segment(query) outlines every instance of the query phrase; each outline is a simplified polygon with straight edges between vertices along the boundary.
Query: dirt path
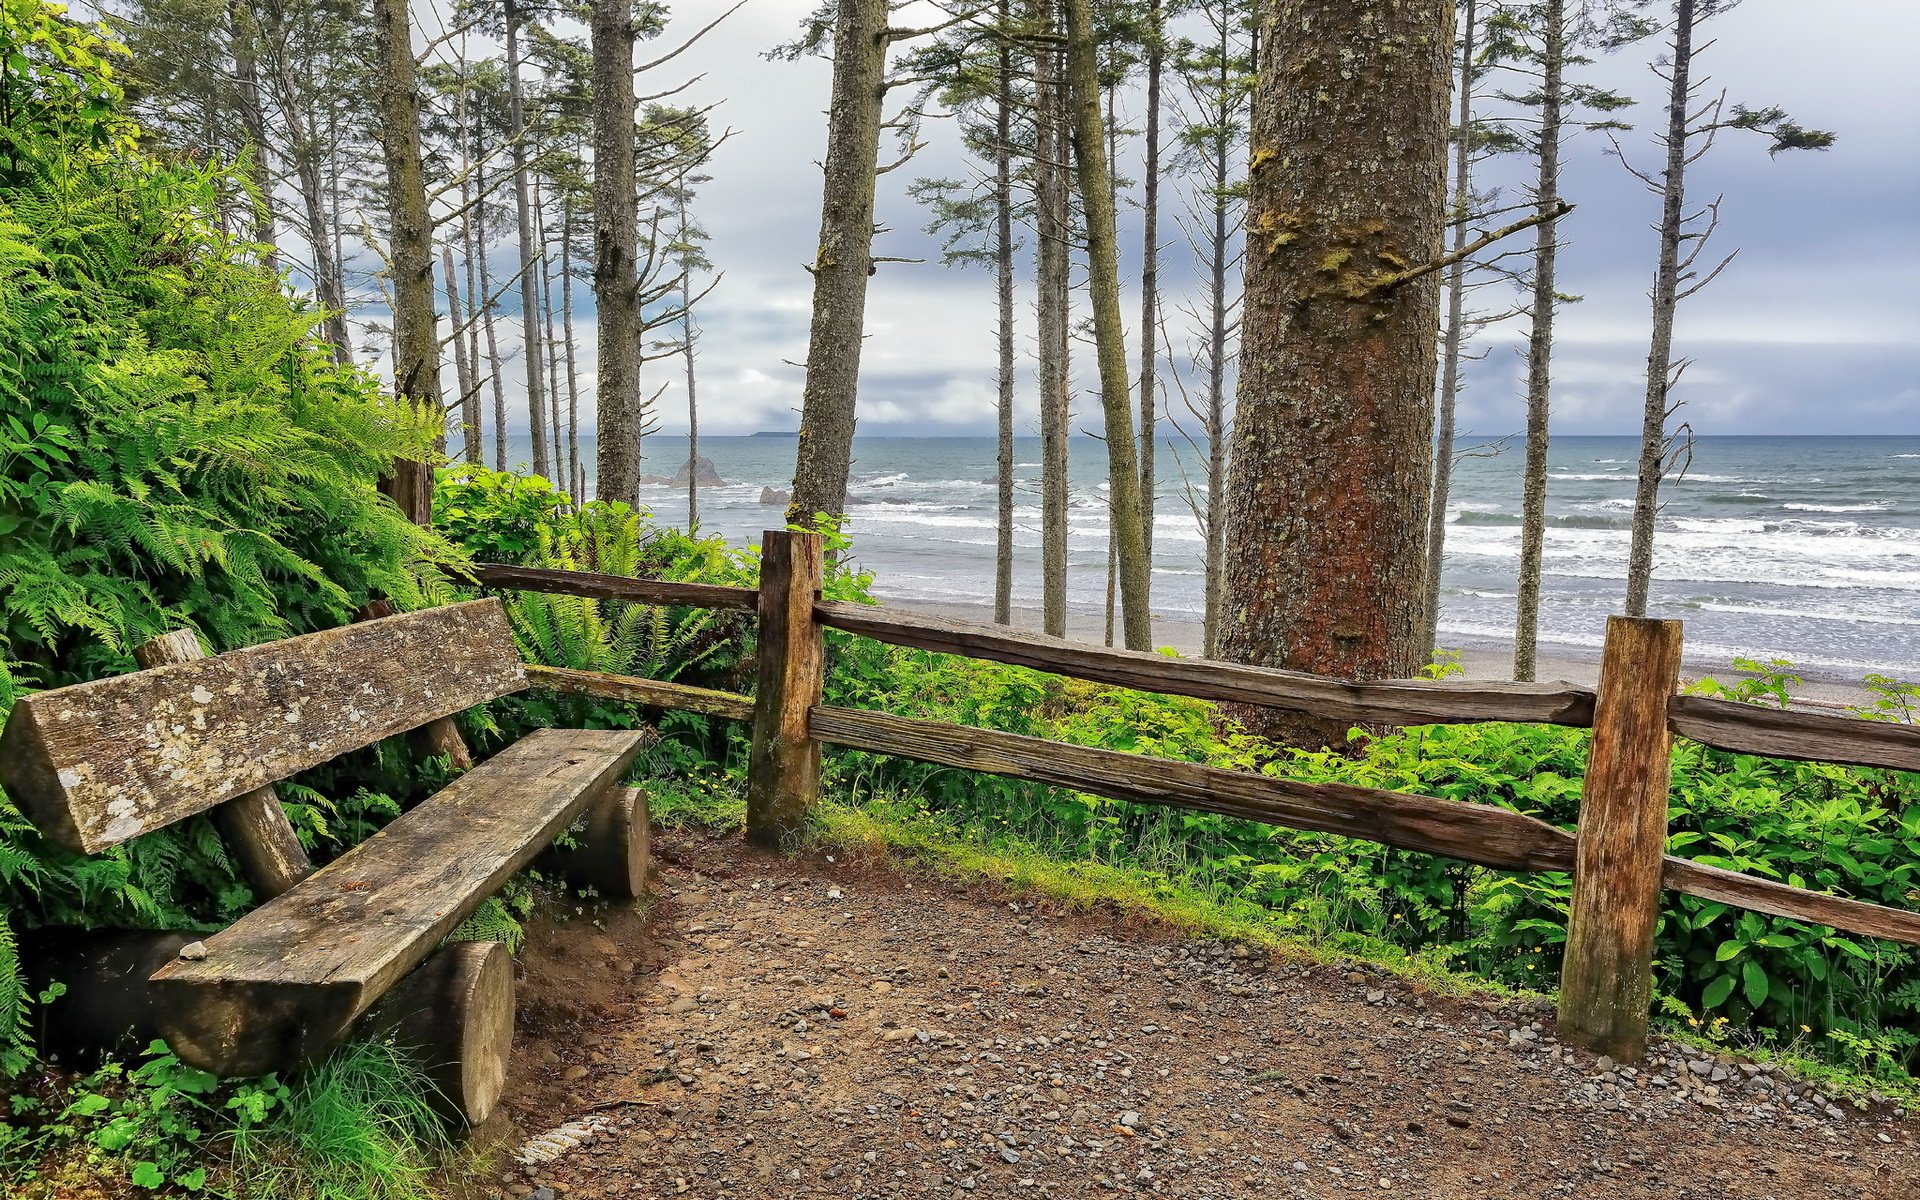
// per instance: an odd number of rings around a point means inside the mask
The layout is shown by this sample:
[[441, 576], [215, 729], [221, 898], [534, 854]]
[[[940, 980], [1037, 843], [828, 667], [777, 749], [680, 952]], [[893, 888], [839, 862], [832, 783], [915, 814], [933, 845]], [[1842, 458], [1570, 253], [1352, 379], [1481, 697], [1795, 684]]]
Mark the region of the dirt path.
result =
[[1119, 919], [1063, 914], [988, 891], [905, 879], [875, 864], [774, 859], [729, 842], [670, 837], [659, 846], [663, 866], [652, 913], [613, 912], [534, 930], [525, 957], [521, 1039], [507, 1112], [525, 1135], [574, 1124], [541, 1144], [564, 1153], [532, 1169], [503, 1160], [486, 1185], [492, 1195], [548, 1197], [773, 1197], [1186, 1196], [1611, 1197], [1911, 1200], [1920, 1194], [1920, 1121], [1797, 1098], [1768, 1074], [1682, 1056], [1631, 1075], [1557, 1046], [1541, 1014], [1428, 996], [1367, 970], [1288, 964]]

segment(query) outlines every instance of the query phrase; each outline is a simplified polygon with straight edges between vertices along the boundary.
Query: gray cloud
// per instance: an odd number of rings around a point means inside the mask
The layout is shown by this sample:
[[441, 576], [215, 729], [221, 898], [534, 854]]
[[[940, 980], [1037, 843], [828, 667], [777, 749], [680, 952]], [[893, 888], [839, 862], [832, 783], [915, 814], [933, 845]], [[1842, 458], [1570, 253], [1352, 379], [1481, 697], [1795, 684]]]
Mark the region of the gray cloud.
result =
[[[1807, 124], [1839, 131], [1835, 150], [1767, 158], [1760, 138], [1731, 133], [1693, 175], [1695, 197], [1726, 195], [1718, 244], [1741, 255], [1720, 280], [1681, 310], [1679, 350], [1696, 361], [1686, 380], [1687, 416], [1701, 433], [1920, 433], [1920, 239], [1914, 235], [1920, 204], [1920, 75], [1911, 70], [1911, 46], [1920, 43], [1920, 7], [1900, 0], [1840, 0], [1814, 7], [1777, 0], [1751, 0], [1712, 23], [1718, 44], [1704, 63], [1733, 101], [1782, 105]], [[701, 312], [702, 423], [715, 434], [792, 427], [799, 400], [809, 301], [808, 261], [816, 231], [828, 69], [824, 61], [766, 62], [760, 52], [792, 35], [811, 0], [756, 0], [702, 44], [661, 71], [661, 83], [704, 74], [688, 96], [723, 101], [715, 120], [738, 131], [716, 159], [699, 208], [725, 279]], [[1564, 191], [1580, 208], [1566, 220], [1563, 289], [1584, 296], [1560, 321], [1556, 427], [1570, 433], [1622, 433], [1637, 429], [1647, 330], [1646, 303], [1657, 202], [1589, 134], [1571, 148]], [[886, 265], [873, 281], [862, 381], [862, 431], [987, 433], [992, 425], [994, 350], [990, 276], [932, 265]], [[969, 169], [950, 126], [930, 126], [928, 147], [913, 165], [882, 179], [883, 254], [937, 259], [938, 247], [904, 189], [912, 175], [964, 175]], [[1489, 330], [1462, 401], [1463, 424], [1487, 434], [1520, 427], [1515, 347], [1519, 329]], [[1659, 122], [1659, 83], [1645, 68], [1656, 47], [1644, 46], [1601, 59], [1591, 76], [1642, 100], [1630, 117], [1644, 128]], [[1192, 286], [1190, 252], [1169, 227], [1164, 272], [1176, 288]], [[684, 429], [683, 398], [675, 381], [660, 402], [663, 430]], [[1138, 214], [1123, 210], [1126, 275], [1138, 273]], [[1653, 161], [1643, 130], [1621, 138], [1636, 164]], [[1517, 187], [1524, 163], [1493, 166], [1483, 179]], [[1022, 427], [1031, 425], [1031, 364], [1022, 364]], [[650, 366], [655, 381], [678, 379], [674, 364]], [[1022, 352], [1031, 336], [1031, 310], [1023, 296]], [[1121, 168], [1138, 174], [1136, 143]]]

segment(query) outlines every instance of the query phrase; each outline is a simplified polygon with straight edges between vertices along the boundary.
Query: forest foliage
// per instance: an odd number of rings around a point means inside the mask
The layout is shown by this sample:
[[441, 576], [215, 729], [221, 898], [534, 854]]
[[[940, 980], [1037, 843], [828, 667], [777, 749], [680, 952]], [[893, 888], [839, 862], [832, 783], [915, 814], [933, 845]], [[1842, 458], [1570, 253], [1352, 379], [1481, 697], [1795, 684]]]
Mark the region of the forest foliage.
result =
[[[112, 39], [35, 0], [6, 0], [0, 43], [0, 722], [20, 694], [134, 669], [132, 647], [168, 629], [195, 628], [213, 652], [340, 624], [375, 594], [414, 608], [446, 594], [441, 568], [465, 561], [451, 542], [406, 522], [376, 486], [396, 458], [430, 455], [435, 431], [388, 400], [371, 375], [338, 364], [313, 334], [319, 316], [219, 215], [250, 183], [231, 168], [162, 158], [145, 150], [121, 100]], [[0, 793], [0, 1075], [16, 1076], [32, 1062], [37, 1017], [13, 948], [16, 933], [37, 924], [208, 930], [234, 918], [255, 900], [209, 822], [202, 817], [87, 858], [47, 845]], [[65, 1098], [20, 1091], [0, 1125], [0, 1158], [12, 1174], [64, 1132], [84, 1131], [88, 1146], [138, 1184], [198, 1187], [207, 1179], [198, 1147], [210, 1125], [253, 1129], [257, 1142], [283, 1118], [298, 1124], [341, 1085], [336, 1071], [290, 1088], [270, 1080], [214, 1095], [214, 1082], [160, 1054], [79, 1082]], [[321, 855], [358, 840], [398, 810], [401, 791], [421, 785], [373, 752], [301, 779], [283, 792], [301, 836]], [[389, 1087], [392, 1104], [419, 1093]]]

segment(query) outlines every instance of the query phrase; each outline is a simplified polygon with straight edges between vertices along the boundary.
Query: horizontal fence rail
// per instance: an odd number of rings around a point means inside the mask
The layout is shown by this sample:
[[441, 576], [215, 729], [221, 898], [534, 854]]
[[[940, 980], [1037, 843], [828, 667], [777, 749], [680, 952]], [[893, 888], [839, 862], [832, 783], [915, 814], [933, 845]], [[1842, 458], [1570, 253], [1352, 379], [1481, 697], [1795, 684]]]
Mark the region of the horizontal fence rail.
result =
[[1571, 870], [1574, 860], [1574, 837], [1547, 823], [1508, 809], [1348, 785], [1304, 783], [1255, 774], [870, 711], [818, 705], [809, 723], [815, 737], [831, 744], [989, 774], [1013, 777], [1126, 801], [1176, 807], [1319, 832], [1343, 835], [1460, 859], [1488, 867], [1524, 871]]
[[[1867, 936], [1920, 946], [1920, 915], [1719, 868], [1665, 853], [1670, 736], [1737, 753], [1920, 771], [1920, 726], [1760, 706], [1676, 693], [1680, 626], [1673, 622], [1613, 620], [1598, 691], [1571, 684], [1402, 680], [1357, 682], [1274, 669], [1105, 648], [1004, 628], [820, 599], [820, 547], [813, 535], [774, 531], [764, 538], [760, 589], [482, 564], [470, 576], [482, 585], [650, 604], [756, 612], [761, 630], [756, 696], [620, 675], [529, 665], [526, 678], [534, 688], [750, 722], [749, 835], [779, 845], [796, 832], [816, 789], [820, 745], [826, 744], [1049, 785], [1130, 802], [1174, 807], [1367, 840], [1504, 870], [1573, 872], [1575, 891], [1559, 1017], [1563, 1036], [1626, 1061], [1644, 1052], [1654, 898], [1660, 889]], [[1292, 710], [1348, 722], [1400, 725], [1514, 722], [1595, 729], [1581, 809], [1582, 835], [1502, 807], [1340, 784], [1314, 784], [823, 703], [820, 631], [826, 628], [910, 648], [993, 661], [1140, 691]]]
[[1672, 732], [1708, 746], [1739, 753], [1787, 759], [1920, 771], [1920, 725], [1765, 707], [1702, 696], [1675, 695], [1668, 701], [1668, 722]]
[[[1574, 868], [1575, 835], [1537, 818], [1496, 806], [1346, 785], [1305, 783], [1122, 752], [1068, 745], [1025, 736], [846, 708], [818, 706], [810, 722], [815, 737], [830, 744], [966, 770], [1028, 780], [1127, 801], [1182, 808], [1372, 841], [1399, 848], [1442, 855], [1492, 868], [1527, 872], [1570, 871]], [[1666, 890], [1920, 946], [1920, 914], [1828, 895], [1667, 855], [1661, 873]]]
[[816, 603], [815, 616], [823, 625], [891, 644], [1012, 664], [1076, 678], [1150, 692], [1302, 711], [1339, 720], [1393, 724], [1524, 722], [1583, 727], [1592, 725], [1594, 691], [1573, 684], [1404, 680], [1356, 682], [1276, 669], [1105, 648], [998, 627], [896, 613], [884, 607], [834, 602]]
[[588, 572], [482, 563], [463, 573], [484, 586], [525, 590], [655, 605], [753, 611], [757, 604], [757, 589], [743, 587], [607, 575]]
[[636, 703], [649, 707], [684, 711], [742, 721], [752, 721], [754, 714], [754, 703], [751, 697], [736, 693], [631, 676], [600, 673], [564, 668], [529, 665], [526, 669], [526, 678], [530, 687], [554, 692]]

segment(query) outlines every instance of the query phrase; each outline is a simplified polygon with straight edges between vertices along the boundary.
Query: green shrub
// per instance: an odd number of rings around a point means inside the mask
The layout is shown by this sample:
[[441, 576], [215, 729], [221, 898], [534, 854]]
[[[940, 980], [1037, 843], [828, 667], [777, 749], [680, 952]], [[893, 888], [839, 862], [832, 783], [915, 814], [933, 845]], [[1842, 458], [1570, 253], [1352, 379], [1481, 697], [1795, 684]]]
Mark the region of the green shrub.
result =
[[[221, 201], [246, 185], [219, 165], [167, 164], [138, 152], [107, 62], [117, 50], [100, 35], [38, 0], [5, 0], [0, 12], [0, 342], [0, 722], [19, 694], [134, 669], [132, 647], [166, 630], [195, 627], [214, 651], [339, 624], [376, 593], [413, 608], [444, 591], [437, 568], [461, 558], [443, 539], [409, 524], [375, 487], [395, 458], [430, 456], [433, 432], [359, 370], [339, 367], [311, 335], [316, 319], [217, 217]], [[201, 818], [86, 859], [49, 848], [0, 795], [0, 1077], [28, 1064], [28, 998], [21, 993], [11, 934], [17, 922], [199, 929], [231, 918], [253, 900], [208, 822]], [[305, 781], [295, 811], [308, 838], [369, 826], [390, 812], [392, 801], [344, 768]]]

